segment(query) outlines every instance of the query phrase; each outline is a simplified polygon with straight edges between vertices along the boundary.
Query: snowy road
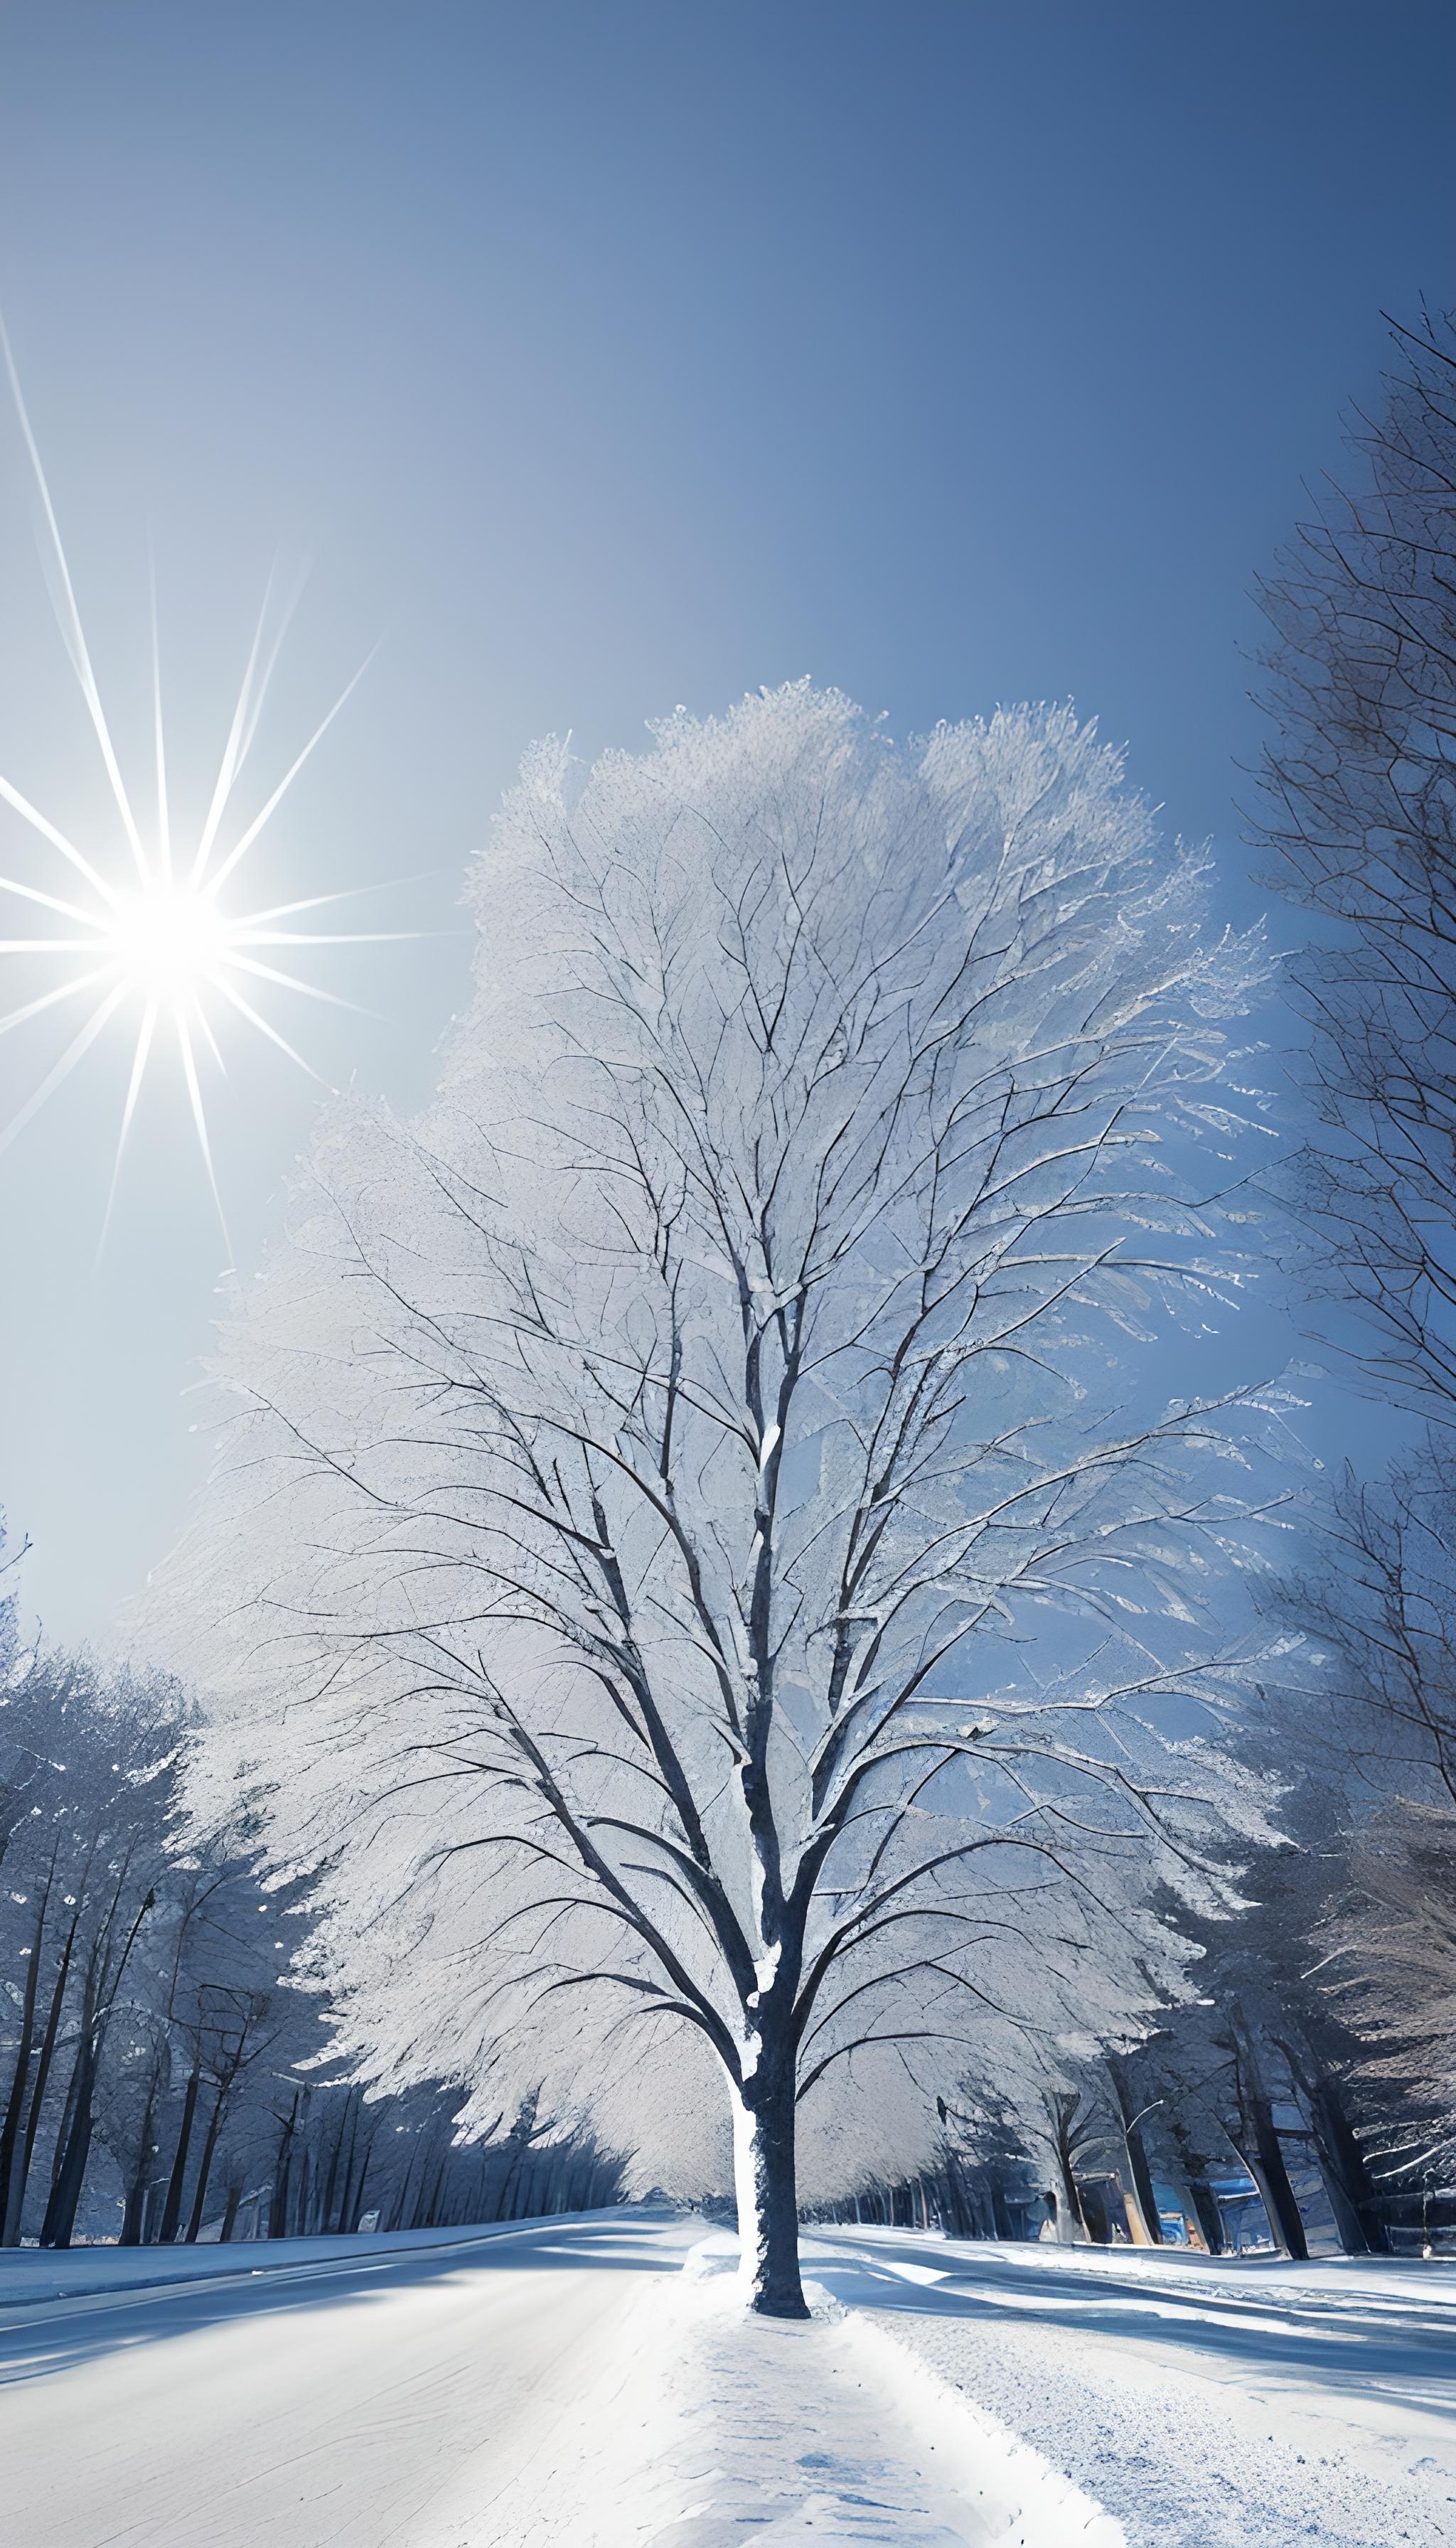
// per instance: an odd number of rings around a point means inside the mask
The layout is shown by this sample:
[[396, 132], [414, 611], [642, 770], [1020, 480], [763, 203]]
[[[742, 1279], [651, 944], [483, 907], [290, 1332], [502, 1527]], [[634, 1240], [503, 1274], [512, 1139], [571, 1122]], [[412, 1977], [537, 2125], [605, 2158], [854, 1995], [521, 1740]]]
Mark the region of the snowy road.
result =
[[[316, 2242], [345, 2249], [343, 2257], [237, 2276], [219, 2273], [150, 2290], [7, 2307], [0, 2289], [0, 2533], [5, 2548], [385, 2548], [492, 2538], [489, 2508], [572, 2423], [575, 2402], [595, 2382], [644, 2272], [674, 2272], [698, 2229], [658, 2223], [647, 2234], [617, 2220], [401, 2251], [399, 2241], [359, 2256], [359, 2241]], [[27, 2269], [86, 2275], [89, 2259], [24, 2257], [4, 2275], [11, 2291]], [[100, 2258], [101, 2269], [166, 2265], [150, 2250]]]
[[[990, 2247], [875, 2231], [806, 2233], [805, 2269], [830, 2297], [812, 2327], [745, 2322], [731, 2292], [732, 2242], [663, 2213], [606, 2215], [456, 2237], [290, 2242], [287, 2247], [7, 2254], [0, 2271], [0, 2548], [723, 2548], [750, 2533], [767, 2548], [891, 2543], [904, 2548], [1433, 2548], [1456, 2538], [1456, 2269], [1440, 2265], [1214, 2266], [1183, 2255]], [[129, 2277], [189, 2277], [127, 2290]]]

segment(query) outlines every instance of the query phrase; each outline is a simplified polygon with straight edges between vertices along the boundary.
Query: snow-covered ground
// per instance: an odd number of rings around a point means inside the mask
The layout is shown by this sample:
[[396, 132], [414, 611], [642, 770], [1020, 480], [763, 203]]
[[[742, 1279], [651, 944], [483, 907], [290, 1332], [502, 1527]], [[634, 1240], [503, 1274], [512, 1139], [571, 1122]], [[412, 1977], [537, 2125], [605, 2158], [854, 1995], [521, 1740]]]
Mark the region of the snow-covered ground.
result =
[[864, 2230], [805, 2240], [807, 2269], [885, 2327], [924, 2364], [1031, 2443], [1121, 2521], [1131, 2548], [1449, 2548], [1456, 2539], [1456, 2265], [1436, 2261], [1215, 2262], [1185, 2251], [1001, 2246]]
[[809, 2326], [747, 2320], [734, 2296], [732, 2241], [675, 2216], [626, 2212], [476, 2232], [304, 2241], [254, 2248], [9, 2254], [0, 2268], [0, 2538], [21, 2548], [723, 2548], [751, 2537], [768, 2548], [827, 2548], [834, 2541], [929, 2548], [1279, 2548], [1296, 2541], [1359, 2548], [1456, 2540], [1456, 2269], [1439, 2265], [1216, 2266], [1182, 2255], [965, 2245], [917, 2234], [838, 2230], [805, 2236], [805, 2264], [819, 2295]]

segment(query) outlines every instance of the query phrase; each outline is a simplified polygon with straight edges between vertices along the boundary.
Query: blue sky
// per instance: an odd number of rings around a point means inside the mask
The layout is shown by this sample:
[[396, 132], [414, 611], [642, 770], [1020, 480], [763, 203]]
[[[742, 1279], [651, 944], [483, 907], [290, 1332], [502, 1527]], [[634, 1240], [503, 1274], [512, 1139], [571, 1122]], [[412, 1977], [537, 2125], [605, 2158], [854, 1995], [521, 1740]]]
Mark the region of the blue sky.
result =
[[[1248, 704], [1249, 585], [1337, 452], [1339, 409], [1378, 394], [1386, 309], [1456, 300], [1449, 173], [1456, 16], [1446, 5], [1080, 6], [799, 5], [255, 6], [244, 12], [71, 2], [0, 19], [0, 289], [103, 674], [124, 737], [139, 732], [149, 524], [183, 788], [225, 714], [270, 557], [318, 556], [259, 751], [278, 768], [377, 636], [385, 646], [260, 859], [260, 878], [302, 891], [418, 876], [368, 901], [374, 924], [440, 934], [330, 962], [323, 978], [383, 1014], [294, 1020], [319, 1069], [412, 1106], [467, 980], [458, 879], [524, 744], [569, 726], [583, 752], [640, 739], [644, 718], [809, 672], [914, 728], [1026, 695], [1072, 696], [1120, 742], [1173, 828], [1214, 841], [1228, 912], [1256, 910], [1233, 806], [1258, 728]], [[202, 1457], [193, 1399], [225, 1257], [174, 1084], [157, 1087], [100, 1264], [95, 1250], [126, 1061], [107, 1046], [0, 1163], [0, 1497], [35, 1541], [28, 1596], [56, 1634], [100, 1633], [177, 1530]], [[83, 830], [106, 816], [45, 594], [18, 437], [0, 418], [0, 772]], [[236, 1261], [257, 1263], [318, 1098], [278, 1057], [237, 1047], [214, 1110]], [[0, 1044], [0, 1104], [33, 1083], [42, 1043]]]

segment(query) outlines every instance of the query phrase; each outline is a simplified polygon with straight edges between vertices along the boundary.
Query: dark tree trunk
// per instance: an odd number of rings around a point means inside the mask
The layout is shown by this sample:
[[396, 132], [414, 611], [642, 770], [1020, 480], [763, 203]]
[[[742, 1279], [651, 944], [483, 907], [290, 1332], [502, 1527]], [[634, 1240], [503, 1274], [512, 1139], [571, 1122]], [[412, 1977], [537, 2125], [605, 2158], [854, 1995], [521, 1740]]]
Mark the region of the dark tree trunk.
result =
[[282, 2124], [269, 2204], [268, 2236], [275, 2239], [286, 2235], [293, 2146], [297, 2125], [298, 2101], [296, 2096], [289, 2116]]
[[89, 2039], [83, 2038], [69, 2088], [56, 2166], [39, 2243], [46, 2248], [67, 2248], [70, 2244], [83, 2185], [93, 2130], [93, 2096], [95, 2077], [95, 2053]]
[[83, 1991], [79, 2048], [67, 2094], [51, 2191], [41, 2239], [43, 2245], [68, 2248], [83, 2188], [94, 2124], [94, 2091], [111, 2012], [142, 1922], [155, 1904], [154, 1890], [149, 1889], [135, 1918], [108, 1986], [105, 1969], [108, 1940], [120, 1897], [120, 1882], [100, 1935], [90, 1953]]
[[1225, 2252], [1227, 2239], [1222, 2213], [1206, 2173], [1207, 2161], [1197, 2149], [1187, 2129], [1175, 2115], [1170, 2120], [1170, 2132], [1182, 2165], [1183, 2179], [1209, 2253], [1214, 2256]]
[[292, 2227], [293, 2234], [306, 2235], [310, 2229], [310, 2212], [316, 2173], [311, 2144], [307, 2137], [307, 2120], [302, 2136], [295, 2185]]
[[1189, 2194], [1208, 2252], [1213, 2256], [1224, 2253], [1226, 2242], [1222, 2214], [1214, 2191], [1206, 2178], [1194, 2172], [1186, 2180]]
[[[50, 1887], [48, 1881], [40, 1901], [26, 1976], [16, 2056], [4, 2121], [0, 2131], [0, 2244], [19, 2243], [19, 2202], [12, 2206], [12, 2187], [19, 2182], [20, 2193], [24, 2191], [20, 2168], [21, 2129], [32, 2054], [45, 1922]], [[14, 2236], [10, 2227], [13, 2208], [15, 2213]]]
[[739, 2232], [755, 2313], [799, 2320], [808, 2317], [799, 2273], [795, 2132], [795, 2061], [791, 2043], [775, 2043], [771, 2031], [761, 2039], [760, 2061], [741, 2092], [742, 2106], [735, 2118]]
[[220, 2243], [228, 2243], [232, 2239], [241, 2200], [242, 2188], [236, 2180], [228, 2183], [226, 2190], [225, 2207], [220, 2232]]
[[365, 2205], [365, 2195], [376, 2135], [372, 2130], [364, 2145], [357, 2181], [350, 2193], [343, 2226], [349, 2232], [357, 2234]]
[[118, 2238], [119, 2246], [136, 2246], [141, 2244], [141, 2227], [146, 2186], [143, 2171], [144, 2161], [138, 2160], [136, 2168], [126, 2184], [122, 2225]]
[[[348, 2152], [338, 2204], [336, 2225], [340, 2235], [353, 2230], [355, 2219], [355, 2166], [358, 2155], [358, 2120], [350, 2137]], [[367, 2146], [365, 2156], [367, 2165]]]
[[180, 2218], [187, 2163], [200, 2087], [200, 2063], [195, 2060], [188, 2079], [178, 2137], [158, 2235], [158, 2243], [171, 2243], [175, 2240]]
[[1254, 2092], [1247, 2097], [1247, 2111], [1253, 2146], [1244, 2156], [1259, 2189], [1274, 2239], [1295, 2261], [1305, 2261], [1309, 2253], [1303, 2221], [1285, 2162], [1268, 2096]]
[[13, 2174], [7, 2218], [5, 2243], [16, 2243], [19, 2238], [24, 2201], [58, 2034], [75, 1931], [74, 1922], [52, 1991], [46, 2033], [43, 2042], [20, 2152], [19, 2164]]
[[196, 2243], [200, 2233], [208, 2185], [225, 2115], [228, 2091], [226, 2086], [221, 2086], [210, 2118], [200, 2158], [194, 2197], [185, 2237], [185, 2243]]
[[319, 2230], [327, 2234], [334, 2224], [334, 2201], [345, 2144], [354, 2118], [353, 2091], [346, 2089], [319, 2205]]
[[1390, 2246], [1388, 2230], [1363, 2152], [1348, 2120], [1337, 2081], [1326, 2081], [1314, 2093], [1311, 2101], [1318, 2157], [1344, 2247], [1348, 2253], [1389, 2253]]
[[147, 2094], [139, 2133], [136, 2165], [125, 2187], [124, 2214], [118, 2244], [130, 2246], [142, 2243], [144, 2226], [145, 2200], [151, 2161], [156, 2154], [151, 2138], [155, 2118], [155, 2104], [160, 2085], [160, 2061], [154, 2057], [148, 2080]]

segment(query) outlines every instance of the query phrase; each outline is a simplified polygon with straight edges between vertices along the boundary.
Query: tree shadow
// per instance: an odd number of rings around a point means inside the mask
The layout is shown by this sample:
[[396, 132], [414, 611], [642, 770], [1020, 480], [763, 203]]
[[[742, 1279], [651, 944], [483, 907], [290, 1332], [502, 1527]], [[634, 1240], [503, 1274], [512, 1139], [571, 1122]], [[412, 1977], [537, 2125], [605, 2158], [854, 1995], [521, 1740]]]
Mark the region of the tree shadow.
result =
[[851, 2232], [829, 2231], [804, 2237], [805, 2269], [846, 2305], [1000, 2327], [1036, 2325], [1040, 2331], [1060, 2330], [1077, 2346], [1101, 2340], [1148, 2342], [1161, 2349], [1237, 2363], [1252, 2378], [1309, 2378], [1322, 2388], [1418, 2390], [1424, 2405], [1456, 2412], [1456, 2276], [1433, 2285], [1421, 2263], [1346, 2260], [1315, 2272], [1268, 2263], [1169, 2257], [1163, 2250], [1095, 2251], [1085, 2261], [1057, 2263], [1044, 2250], [879, 2235], [862, 2242]]
[[[402, 2290], [459, 2278], [502, 2273], [674, 2272], [702, 2227], [670, 2210], [555, 2217], [462, 2230], [426, 2245], [411, 2245], [409, 2232], [387, 2239], [290, 2240], [238, 2246], [234, 2270], [211, 2264], [119, 2288], [82, 2290], [0, 2304], [0, 2388], [26, 2382], [136, 2345], [160, 2343], [235, 2320], [315, 2309], [364, 2305]], [[132, 2263], [138, 2251], [106, 2249], [56, 2255], [29, 2249], [6, 2263], [34, 2266], [38, 2284], [80, 2262], [101, 2280], [121, 2253]], [[180, 2263], [177, 2251], [158, 2250], [158, 2258]], [[320, 2246], [343, 2252], [318, 2255]]]

